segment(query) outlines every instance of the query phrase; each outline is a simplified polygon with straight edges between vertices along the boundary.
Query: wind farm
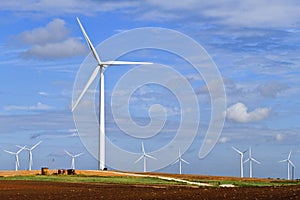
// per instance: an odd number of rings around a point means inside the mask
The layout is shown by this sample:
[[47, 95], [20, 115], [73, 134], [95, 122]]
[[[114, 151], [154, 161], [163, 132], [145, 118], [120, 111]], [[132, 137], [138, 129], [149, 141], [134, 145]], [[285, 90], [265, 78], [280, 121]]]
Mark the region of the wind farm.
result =
[[[123, 61], [116, 60], [108, 61], [102, 61], [96, 49], [93, 45], [86, 32], [79, 18], [76, 18], [77, 22], [89, 48], [91, 54], [96, 62], [96, 66], [82, 89], [79, 94], [77, 99], [72, 102], [71, 110], [73, 112], [81, 102], [82, 99], [89, 89], [91, 85], [99, 74], [99, 107], [98, 118], [99, 122], [98, 145], [98, 170], [102, 170], [107, 169], [105, 162], [106, 153], [105, 152], [106, 131], [105, 126], [106, 123], [105, 118], [105, 104], [104, 100], [105, 89], [104, 72], [108, 67], [124, 65], [150, 65], [154, 62], [145, 62]], [[240, 156], [240, 177], [243, 178], [244, 176], [244, 164], [249, 162], [249, 177], [252, 178], [253, 176], [253, 162], [259, 164], [261, 163], [255, 159], [252, 155], [251, 147], [247, 151], [242, 151], [232, 146], [232, 149], [237, 152]], [[31, 171], [33, 166], [33, 156], [32, 151], [41, 144], [42, 141], [40, 141], [33, 145], [34, 146], [29, 147], [17, 145], [20, 149], [16, 152], [4, 150], [5, 152], [15, 156], [15, 170], [17, 171], [20, 166], [19, 159], [19, 155], [23, 150], [27, 150], [29, 154], [28, 159], [28, 170]], [[133, 162], [136, 164], [143, 159], [143, 172], [148, 172], [147, 163], [147, 159], [149, 159], [148, 161], [160, 159], [147, 154], [145, 151], [144, 142], [141, 143], [142, 149], [142, 155], [138, 159]], [[179, 174], [182, 174], [182, 164], [192, 164], [181, 158], [182, 154], [180, 148], [178, 150], [178, 156], [176, 160], [173, 164], [178, 163], [179, 165]], [[291, 151], [287, 159], [279, 161], [282, 162], [287, 162], [288, 168], [288, 172], [287, 180], [290, 180], [291, 176], [291, 167], [294, 172], [295, 166], [290, 159], [291, 155]], [[64, 149], [64, 152], [71, 157], [71, 164], [70, 169], [75, 169], [75, 159], [84, 153], [81, 153], [74, 155]], [[248, 151], [249, 155], [248, 159], [244, 160], [244, 154]]]
[[205, 1], [200, 3], [195, 0], [185, 1], [124, 1], [62, 0], [55, 3], [46, 0], [26, 1], [0, 2], [1, 29], [0, 46], [0, 133], [0, 199], [203, 199], [300, 199], [300, 194], [300, 117], [299, 112], [300, 86], [300, 45], [300, 5], [296, 0], [286, 1], [237, 1], [227, 2]]

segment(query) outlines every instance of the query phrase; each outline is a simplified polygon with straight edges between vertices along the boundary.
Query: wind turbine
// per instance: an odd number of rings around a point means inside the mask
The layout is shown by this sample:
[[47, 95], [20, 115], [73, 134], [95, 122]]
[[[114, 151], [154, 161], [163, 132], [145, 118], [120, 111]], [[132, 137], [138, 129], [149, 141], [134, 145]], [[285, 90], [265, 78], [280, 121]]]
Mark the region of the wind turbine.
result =
[[173, 164], [177, 163], [178, 161], [179, 163], [179, 173], [182, 174], [182, 162], [187, 163], [185, 164], [190, 164], [190, 163], [183, 159], [182, 160], [181, 154], [180, 147], [179, 150], [178, 158]]
[[256, 160], [256, 159], [252, 157], [251, 148], [250, 146], [249, 151], [249, 158], [243, 162], [245, 163], [249, 161], [250, 167], [249, 168], [250, 174], [249, 172], [249, 177], [252, 178], [252, 161], [257, 162], [255, 163], [260, 164], [260, 162]]
[[[29, 168], [28, 168], [30, 172], [33, 165], [33, 161], [32, 150], [36, 148], [42, 141], [39, 141], [39, 142], [35, 144], [35, 145], [30, 148], [25, 147], [24, 149], [29, 151]], [[22, 146], [16, 145], [17, 147], [22, 148]]]
[[18, 171], [18, 167], [20, 166], [19, 161], [18, 154], [23, 150], [25, 150], [23, 149], [27, 146], [24, 146], [17, 151], [18, 152], [13, 152], [5, 150], [4, 151], [10, 154], [15, 155], [15, 171]]
[[279, 161], [280, 163], [283, 162], [287, 162], [287, 177], [289, 181], [290, 179], [290, 166], [291, 164], [292, 168], [295, 168], [295, 166], [291, 160], [290, 159], [292, 151], [290, 151], [287, 159]]
[[89, 79], [84, 88], [80, 94], [78, 98], [72, 107], [72, 112], [73, 112], [84, 95], [97, 76], [100, 70], [100, 76], [99, 85], [100, 83], [99, 92], [99, 140], [98, 161], [98, 166], [99, 170], [104, 170], [105, 168], [105, 123], [104, 102], [104, 72], [106, 67], [113, 65], [128, 65], [149, 64], [153, 64], [149, 62], [138, 62], [116, 61], [110, 61], [102, 62], [96, 50], [87, 35], [79, 19], [77, 17], [77, 21], [85, 38], [90, 49], [94, 57], [97, 62], [97, 65], [91, 75]]
[[71, 169], [75, 169], [75, 158], [83, 154], [84, 153], [78, 153], [80, 154], [73, 155], [66, 150], [65, 149], [65, 153], [69, 155], [71, 158], [72, 156]]
[[243, 166], [244, 162], [243, 164], [243, 157], [245, 152], [246, 154], [247, 150], [242, 152], [243, 151], [241, 151], [234, 147], [231, 148], [236, 151], [236, 152], [240, 154], [240, 177], [243, 178], [244, 177], [243, 170], [244, 167]]
[[142, 159], [144, 159], [144, 172], [146, 172], [147, 166], [147, 165], [146, 161], [147, 157], [153, 159], [157, 160], [156, 159], [156, 158], [147, 154], [146, 154], [144, 146], [144, 144], [142, 141], [142, 149], [143, 155], [142, 156], [138, 158], [139, 159], [134, 162], [137, 163], [138, 162]]

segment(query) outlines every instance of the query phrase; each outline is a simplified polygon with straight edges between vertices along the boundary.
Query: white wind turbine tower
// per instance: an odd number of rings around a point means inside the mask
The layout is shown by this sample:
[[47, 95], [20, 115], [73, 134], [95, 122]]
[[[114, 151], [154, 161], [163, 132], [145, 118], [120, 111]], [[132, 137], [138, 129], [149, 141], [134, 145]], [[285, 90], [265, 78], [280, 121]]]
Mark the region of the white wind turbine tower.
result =
[[[33, 165], [33, 161], [32, 150], [36, 148], [42, 141], [39, 141], [39, 142], [35, 144], [35, 145], [30, 148], [25, 147], [24, 149], [29, 151], [29, 167], [28, 169], [30, 172]], [[22, 148], [21, 146], [17, 145], [16, 144], [17, 147]]]
[[290, 180], [290, 164], [294, 169], [295, 167], [295, 166], [291, 160], [290, 159], [292, 151], [290, 151], [287, 159], [279, 161], [280, 163], [283, 162], [287, 162], [287, 179]]
[[173, 164], [177, 163], [178, 161], [179, 163], [179, 173], [182, 174], [182, 162], [186, 163], [187, 164], [191, 164], [185, 160], [181, 157], [181, 152], [179, 147], [179, 151], [178, 158]]
[[147, 170], [147, 165], [146, 161], [147, 157], [153, 159], [157, 160], [156, 159], [156, 158], [147, 154], [146, 154], [144, 146], [144, 144], [142, 141], [142, 149], [143, 155], [142, 156], [138, 158], [139, 159], [135, 161], [135, 163], [139, 162], [142, 158], [144, 161], [144, 172], [148, 171]]
[[106, 67], [113, 65], [130, 65], [147, 64], [151, 64], [153, 63], [145, 62], [138, 62], [116, 61], [110, 61], [102, 62], [98, 54], [87, 35], [79, 19], [77, 18], [78, 23], [84, 36], [91, 51], [94, 57], [97, 62], [97, 65], [94, 70], [84, 88], [80, 94], [78, 98], [72, 107], [72, 112], [73, 112], [93, 81], [94, 81], [100, 70], [100, 78], [99, 83], [100, 81], [99, 94], [99, 140], [98, 161], [98, 166], [99, 170], [101, 170], [105, 169], [105, 123], [104, 102], [104, 72]]
[[247, 150], [242, 152], [243, 151], [241, 151], [234, 147], [231, 148], [236, 151], [236, 152], [240, 154], [240, 177], [243, 178], [244, 177], [243, 168], [244, 168], [243, 163], [244, 165], [243, 159], [244, 153], [248, 151]]
[[17, 171], [19, 166], [20, 166], [19, 161], [18, 154], [23, 150], [25, 150], [23, 149], [27, 146], [24, 146], [17, 151], [18, 152], [13, 152], [5, 150], [4, 151], [10, 154], [15, 155], [15, 171]]
[[261, 163], [252, 157], [251, 146], [249, 149], [249, 158], [243, 162], [245, 163], [249, 161], [250, 167], [249, 165], [249, 169], [250, 173], [249, 171], [249, 177], [252, 178], [252, 161], [257, 162], [255, 163], [259, 164]]
[[72, 156], [71, 169], [75, 169], [75, 158], [83, 154], [84, 153], [78, 153], [80, 154], [73, 155], [66, 150], [65, 149], [65, 153], [69, 155], [71, 158]]

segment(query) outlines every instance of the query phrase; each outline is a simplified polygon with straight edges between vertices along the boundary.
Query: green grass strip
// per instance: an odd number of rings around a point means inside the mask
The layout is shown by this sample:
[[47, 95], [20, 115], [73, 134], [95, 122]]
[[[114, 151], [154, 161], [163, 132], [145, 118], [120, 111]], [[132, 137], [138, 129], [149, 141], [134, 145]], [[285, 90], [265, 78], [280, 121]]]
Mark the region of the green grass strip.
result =
[[112, 176], [108, 177], [94, 176], [89, 176], [73, 175], [75, 176], [59, 175], [55, 176], [55, 175], [44, 176], [40, 175], [35, 175], [37, 176], [20, 176], [4, 177], [0, 177], [0, 180], [21, 180], [32, 181], [36, 181], [67, 182], [73, 182], [78, 183], [76, 182], [95, 183], [108, 183], [129, 184], [167, 184], [180, 185], [180, 183], [173, 181], [162, 180], [157, 178], [147, 177], [122, 177], [118, 176], [114, 177]]

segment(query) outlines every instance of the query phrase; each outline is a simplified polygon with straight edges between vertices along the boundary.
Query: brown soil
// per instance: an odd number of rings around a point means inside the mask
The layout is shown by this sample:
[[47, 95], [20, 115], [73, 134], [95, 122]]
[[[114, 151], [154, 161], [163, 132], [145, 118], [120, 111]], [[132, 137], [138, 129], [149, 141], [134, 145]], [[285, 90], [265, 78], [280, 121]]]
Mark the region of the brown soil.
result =
[[[87, 183], [67, 183], [55, 182], [33, 181], [22, 181], [4, 180], [0, 182], [0, 199], [54, 199], [70, 199], [74, 200], [79, 199], [103, 199], [107, 200], [114, 199], [276, 199], [280, 200], [295, 199], [300, 199], [300, 186], [263, 187], [247, 187], [225, 188], [205, 187], [195, 188], [195, 187], [167, 185], [141, 185], [119, 184]], [[76, 171], [79, 173], [88, 175], [111, 176], [111, 175], [116, 176], [116, 174], [110, 172], [88, 171]], [[16, 172], [0, 171], [0, 176], [7, 175], [21, 175], [36, 174], [40, 171], [34, 171], [30, 172], [24, 171], [20, 171]], [[195, 178], [199, 179], [199, 176], [193, 175], [182, 175], [178, 178]], [[205, 179], [215, 179], [216, 177], [207, 176]], [[178, 175], [167, 175], [170, 176], [178, 177]], [[267, 179], [259, 179], [262, 180], [269, 180]], [[227, 178], [224, 176], [223, 180]]]
[[155, 186], [133, 185], [111, 184], [83, 183], [72, 183], [29, 181], [7, 181], [0, 181], [0, 199], [37, 199], [35, 200], [44, 199], [68, 199], [72, 200], [95, 199], [104, 199], [108, 200], [123, 199], [217, 199], [215, 200], [224, 199], [274, 199], [279, 200], [296, 199], [300, 199], [300, 186], [267, 187], [259, 188], [255, 187], [237, 188], [195, 188], [180, 186]]

